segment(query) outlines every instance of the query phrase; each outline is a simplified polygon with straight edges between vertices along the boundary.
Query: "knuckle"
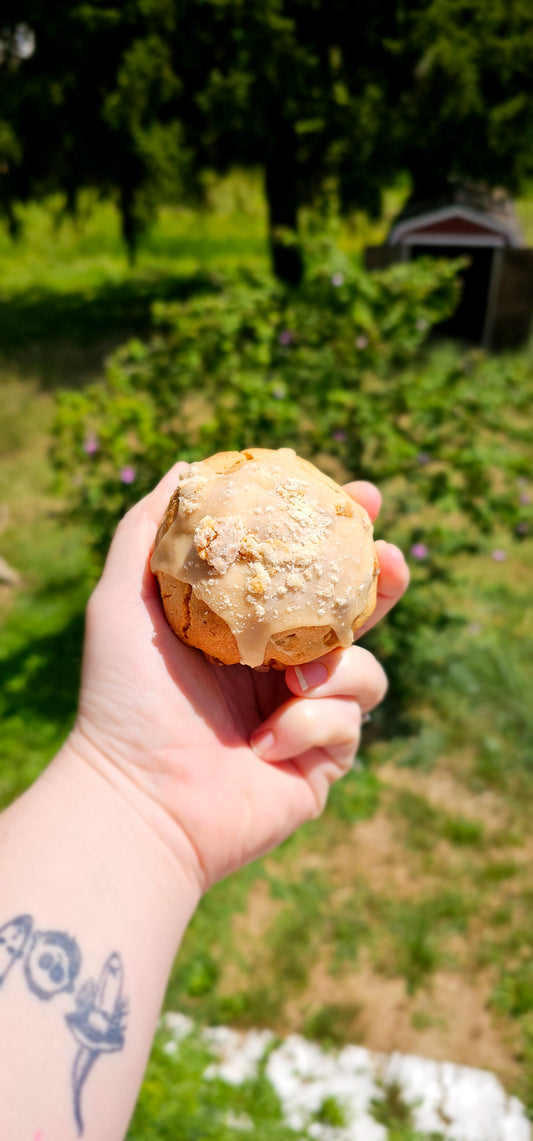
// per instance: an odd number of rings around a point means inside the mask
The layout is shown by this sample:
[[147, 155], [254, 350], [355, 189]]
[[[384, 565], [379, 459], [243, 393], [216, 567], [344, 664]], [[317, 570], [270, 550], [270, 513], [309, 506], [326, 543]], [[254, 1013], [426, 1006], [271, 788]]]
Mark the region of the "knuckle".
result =
[[298, 714], [302, 727], [306, 733], [313, 733], [317, 720], [317, 709], [313, 701], [309, 700], [301, 700], [298, 710]]

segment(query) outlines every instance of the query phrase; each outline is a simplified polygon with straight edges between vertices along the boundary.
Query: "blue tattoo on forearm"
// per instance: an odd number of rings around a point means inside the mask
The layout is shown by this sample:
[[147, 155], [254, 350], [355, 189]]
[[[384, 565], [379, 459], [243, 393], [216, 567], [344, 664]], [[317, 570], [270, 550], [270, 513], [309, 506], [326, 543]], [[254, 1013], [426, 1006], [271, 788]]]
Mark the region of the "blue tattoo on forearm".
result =
[[[81, 1104], [82, 1091], [88, 1076], [100, 1054], [118, 1051], [123, 1047], [128, 1004], [123, 995], [123, 966], [121, 956], [113, 951], [105, 961], [98, 980], [87, 979], [74, 996], [76, 1010], [65, 1015], [65, 1020], [79, 1047], [74, 1060], [71, 1076], [74, 1114], [79, 1135], [84, 1132]], [[72, 993], [81, 968], [82, 956], [76, 940], [62, 931], [33, 931], [33, 918], [28, 915], [20, 915], [6, 922], [0, 929], [0, 990], [16, 962], [20, 960], [29, 990], [39, 999], [47, 1001], [61, 993]]]
[[72, 1072], [75, 1117], [79, 1132], [83, 1131], [81, 1111], [81, 1091], [88, 1075], [100, 1053], [120, 1050], [124, 1044], [124, 1025], [127, 1012], [127, 1004], [122, 995], [123, 966], [120, 955], [114, 951], [107, 959], [97, 982], [91, 980], [81, 989], [76, 997], [77, 1012], [66, 1015], [67, 1023], [79, 1045]]

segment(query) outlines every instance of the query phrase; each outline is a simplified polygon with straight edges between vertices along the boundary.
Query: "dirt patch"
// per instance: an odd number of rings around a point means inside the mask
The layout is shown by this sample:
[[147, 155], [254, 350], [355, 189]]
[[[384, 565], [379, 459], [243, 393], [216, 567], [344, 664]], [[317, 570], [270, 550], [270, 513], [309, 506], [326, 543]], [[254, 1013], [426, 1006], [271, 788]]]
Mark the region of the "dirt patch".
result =
[[[387, 765], [379, 770], [384, 787], [380, 808], [372, 819], [339, 828], [338, 837], [330, 836], [327, 847], [305, 846], [286, 869], [292, 882], [315, 870], [331, 887], [321, 915], [324, 928], [310, 943], [298, 986], [279, 976], [279, 962], [273, 954], [270, 933], [287, 901], [272, 898], [268, 881], [256, 880], [251, 887], [246, 912], [235, 917], [233, 927], [238, 956], [224, 968], [223, 991], [243, 994], [259, 985], [281, 997], [277, 1012], [266, 1010], [264, 1022], [281, 1035], [319, 1026], [323, 1036], [341, 1026], [341, 1040], [356, 1042], [386, 1055], [395, 1050], [493, 1071], [510, 1091], [520, 1082], [520, 1024], [491, 1010], [490, 999], [501, 971], [497, 960], [485, 967], [484, 941], [500, 940], [499, 929], [487, 925], [490, 914], [500, 905], [513, 908], [513, 925], [527, 920], [522, 901], [525, 848], [501, 846], [485, 842], [509, 825], [505, 806], [493, 792], [476, 795], [451, 774], [439, 772], [421, 774]], [[436, 926], [435, 940], [441, 954], [432, 973], [426, 975], [414, 994], [408, 994], [405, 978], [392, 974], [398, 967], [393, 933], [389, 929], [387, 908], [405, 902], [408, 906], [454, 892], [465, 899], [466, 930]], [[402, 788], [424, 798], [439, 812], [483, 822], [487, 840], [478, 846], [462, 846], [434, 837], [427, 850], [409, 848], [402, 837], [402, 818], [395, 815], [394, 802]], [[350, 939], [337, 944], [354, 920], [353, 959], [346, 957]], [[502, 878], [485, 876], [487, 866], [501, 862]], [[276, 862], [275, 877], [283, 877], [283, 868]], [[527, 948], [515, 948], [517, 962]], [[340, 945], [343, 958], [332, 962]]]
[[233, 922], [233, 931], [236, 942], [242, 945], [263, 941], [276, 916], [283, 907], [283, 903], [272, 898], [268, 884], [265, 880], [258, 879], [252, 883], [248, 896], [246, 912], [235, 916]]
[[455, 779], [448, 767], [445, 771], [433, 770], [431, 774], [387, 764], [380, 771], [380, 776], [385, 784], [395, 789], [405, 789], [420, 797], [425, 798], [432, 807], [445, 812], [451, 816], [462, 816], [483, 823], [487, 828], [495, 830], [506, 826], [508, 815], [500, 797], [490, 789], [476, 794]]
[[520, 1071], [517, 1059], [519, 1035], [515, 1028], [495, 1024], [488, 1006], [492, 983], [487, 975], [481, 975], [473, 982], [455, 973], [442, 971], [434, 975], [430, 984], [415, 996], [408, 996], [403, 979], [382, 977], [362, 955], [361, 964], [341, 978], [332, 976], [326, 956], [314, 965], [305, 994], [292, 999], [285, 1008], [286, 1021], [291, 1032], [300, 1031], [310, 1011], [322, 1006], [340, 1004], [353, 1005], [359, 1012], [354, 1019], [353, 1040], [373, 1051], [388, 1053], [398, 1051], [490, 1070], [496, 1073], [509, 1089], [519, 1080]]
[[328, 871], [334, 886], [348, 885], [352, 888], [363, 883], [373, 894], [406, 899], [441, 886], [440, 878], [423, 870], [419, 854], [411, 852], [399, 842], [394, 824], [382, 810], [371, 819], [353, 826], [350, 844], [342, 844], [331, 850], [327, 863]]

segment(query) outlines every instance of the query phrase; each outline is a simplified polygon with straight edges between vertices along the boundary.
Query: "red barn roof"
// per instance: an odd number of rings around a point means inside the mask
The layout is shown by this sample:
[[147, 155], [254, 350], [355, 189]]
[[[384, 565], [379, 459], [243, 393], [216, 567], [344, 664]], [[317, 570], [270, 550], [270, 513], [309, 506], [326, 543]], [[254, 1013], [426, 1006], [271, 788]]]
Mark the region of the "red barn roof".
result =
[[464, 189], [456, 192], [449, 201], [430, 204], [412, 205], [398, 217], [392, 227], [387, 240], [388, 245], [460, 246], [521, 247], [523, 243], [515, 216], [509, 199], [502, 194], [476, 193]]

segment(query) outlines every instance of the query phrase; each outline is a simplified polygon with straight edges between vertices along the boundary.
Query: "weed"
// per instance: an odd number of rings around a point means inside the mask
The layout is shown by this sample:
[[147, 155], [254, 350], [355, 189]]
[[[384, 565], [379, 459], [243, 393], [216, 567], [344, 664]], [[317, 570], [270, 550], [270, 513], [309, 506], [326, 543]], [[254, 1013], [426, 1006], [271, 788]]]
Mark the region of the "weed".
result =
[[443, 838], [447, 840], [451, 843], [460, 846], [474, 846], [478, 847], [482, 845], [484, 841], [485, 832], [483, 824], [479, 821], [474, 820], [459, 816], [448, 816], [443, 814], [439, 827], [439, 831]]
[[404, 975], [408, 993], [413, 994], [446, 959], [444, 946], [447, 935], [453, 932], [464, 932], [467, 926], [468, 910], [464, 900], [459, 894], [443, 892], [441, 894], [414, 902], [409, 901], [394, 903], [390, 905], [390, 925], [393, 938], [394, 973]]
[[333, 1047], [341, 1046], [357, 1038], [356, 1028], [358, 1019], [362, 1009], [361, 1004], [347, 1002], [342, 1004], [338, 1003], [330, 1003], [319, 1007], [311, 1012], [306, 1018], [303, 1031], [304, 1035], [310, 1039], [318, 1041], [324, 1046]]
[[429, 725], [421, 725], [417, 734], [409, 739], [408, 746], [403, 755], [400, 763], [402, 767], [431, 771], [439, 757], [444, 753], [446, 746], [446, 734], [441, 726]]
[[491, 1000], [494, 1007], [501, 1012], [518, 1018], [533, 1011], [533, 957], [514, 971], [504, 973], [494, 991]]
[[402, 818], [407, 826], [408, 842], [413, 848], [425, 851], [433, 850], [436, 837], [440, 837], [457, 846], [481, 846], [484, 842], [485, 832], [482, 822], [461, 816], [452, 816], [434, 807], [424, 798], [404, 789], [396, 794], [393, 806], [394, 816]]
[[516, 876], [520, 869], [519, 864], [511, 859], [489, 863], [481, 869], [479, 875], [481, 880], [489, 884], [496, 884]]
[[382, 1085], [382, 1097], [374, 1099], [371, 1104], [371, 1110], [374, 1120], [390, 1129], [395, 1129], [413, 1126], [413, 1109], [405, 1100], [401, 1086], [398, 1082], [393, 1081]]
[[426, 799], [407, 790], [403, 789], [396, 794], [393, 805], [394, 816], [400, 817], [407, 826], [409, 844], [414, 848], [422, 850], [430, 850], [434, 845], [435, 832], [438, 813], [429, 803]]
[[446, 1021], [442, 1018], [434, 1015], [426, 1010], [415, 1010], [411, 1016], [411, 1024], [414, 1029], [421, 1031], [432, 1028], [444, 1029], [446, 1025]]
[[357, 961], [360, 944], [369, 936], [369, 929], [368, 922], [359, 915], [359, 901], [357, 897], [351, 897], [347, 904], [339, 910], [332, 909], [328, 924], [328, 935], [333, 948], [332, 965], [332, 970], [336, 971], [341, 964], [346, 962], [354, 966]]
[[328, 804], [328, 811], [335, 814], [339, 819], [348, 823], [370, 819], [376, 812], [379, 805], [381, 789], [381, 784], [377, 776], [369, 769], [364, 767], [358, 770], [352, 770], [344, 779], [333, 786], [329, 795]]
[[347, 1125], [346, 1111], [334, 1096], [328, 1096], [323, 1101], [320, 1107], [314, 1116], [316, 1122], [336, 1128], [341, 1128]]

